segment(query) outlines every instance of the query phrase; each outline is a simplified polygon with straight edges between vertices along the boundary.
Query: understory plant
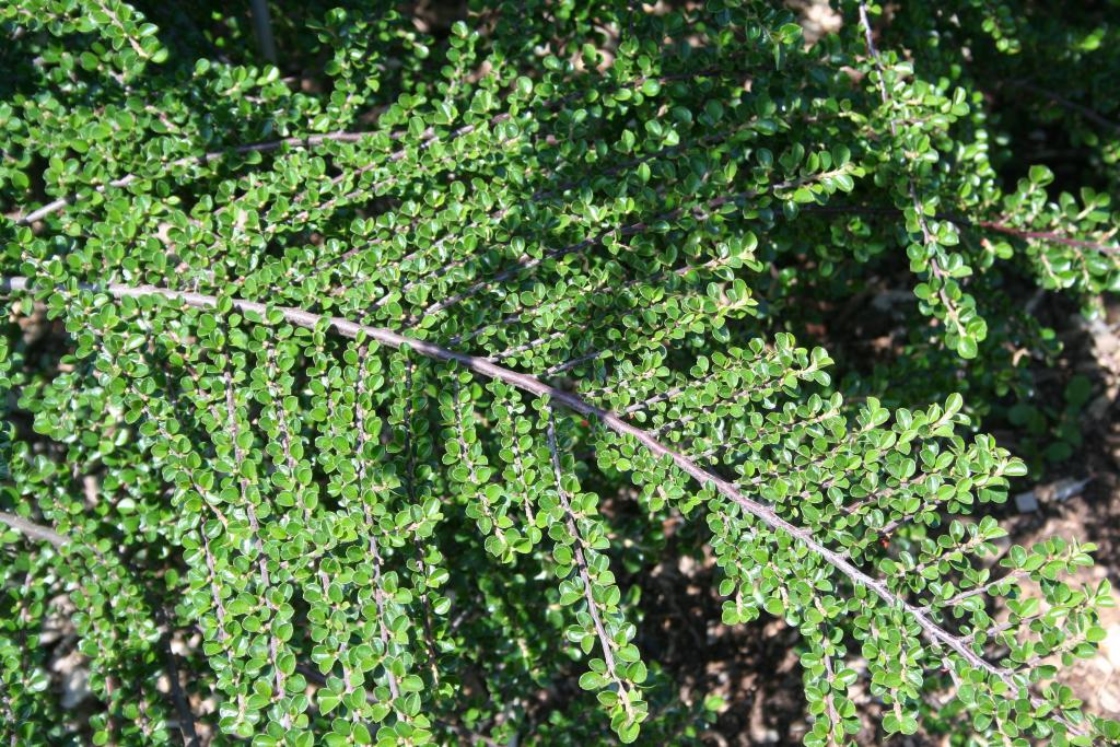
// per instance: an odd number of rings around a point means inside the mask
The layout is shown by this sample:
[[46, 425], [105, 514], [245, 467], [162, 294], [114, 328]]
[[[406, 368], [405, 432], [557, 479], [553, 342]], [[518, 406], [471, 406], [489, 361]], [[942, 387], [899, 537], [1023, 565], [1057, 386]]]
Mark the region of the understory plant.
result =
[[[1062, 677], [1104, 637], [1096, 616], [1111, 590], [1070, 580], [1094, 548], [1070, 538], [998, 549], [1004, 531], [989, 511], [1026, 467], [978, 427], [986, 402], [967, 403], [954, 382], [975, 377], [977, 395], [996, 396], [1016, 382], [1009, 351], [1042, 349], [1041, 333], [1015, 305], [1019, 286], [1063, 290], [1078, 300], [1120, 287], [1117, 221], [1106, 189], [1057, 192], [1045, 164], [1005, 176], [1015, 150], [986, 104], [983, 73], [1045, 35], [1027, 2], [906, 4], [904, 23], [870, 2], [841, 3], [842, 30], [807, 47], [795, 17], [778, 3], [479, 2], [432, 12], [356, 0], [325, 11], [274, 3], [279, 67], [260, 62], [245, 18], [216, 3], [175, 9], [109, 0], [25, 0], [0, 6], [0, 193], [5, 333], [0, 339], [0, 387], [6, 394], [5, 475], [0, 491], [0, 734], [11, 743], [433, 744], [698, 743], [719, 701], [682, 702], [658, 651], [640, 639], [639, 589], [621, 569], [660, 563], [666, 522], [684, 520], [718, 564], [724, 627], [775, 617], [797, 631], [811, 746], [849, 744], [860, 734], [946, 734], [954, 744], [1091, 744], [1120, 736], [1120, 725], [1087, 712]], [[789, 333], [811, 321], [807, 305], [851, 298], [893, 267], [912, 299], [910, 343], [925, 362], [893, 391], [894, 408], [866, 390], [850, 399], [832, 382], [829, 352]], [[62, 629], [87, 663], [94, 706], [80, 720], [51, 689], [52, 644]], [[1077, 17], [1092, 29], [1078, 48], [1116, 73], [1116, 26]], [[1115, 131], [1092, 140], [1114, 186]], [[1115, 94], [1078, 105], [1106, 118], [1118, 109]]]

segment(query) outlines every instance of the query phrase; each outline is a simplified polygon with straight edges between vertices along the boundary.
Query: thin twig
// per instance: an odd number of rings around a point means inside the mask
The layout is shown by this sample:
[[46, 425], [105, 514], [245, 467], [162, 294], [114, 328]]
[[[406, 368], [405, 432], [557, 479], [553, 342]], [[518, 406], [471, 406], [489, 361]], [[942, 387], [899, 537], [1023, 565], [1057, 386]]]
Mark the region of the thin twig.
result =
[[[949, 222], [964, 228], [982, 228], [1012, 236], [1024, 240], [1033, 240], [1046, 241], [1076, 248], [1091, 250], [1110, 255], [1120, 254], [1120, 246], [1112, 246], [1096, 241], [1072, 238], [1063, 234], [1055, 232], [1035, 231], [1017, 228], [999, 220], [975, 220], [951, 213], [937, 213], [932, 217], [936, 220]], [[825, 206], [804, 206], [801, 212], [833, 214], [858, 214], [896, 216], [901, 215], [902, 211], [896, 207], [857, 205], [829, 205]], [[1117, 231], [1113, 230], [1108, 233], [1113, 236]]]
[[156, 614], [163, 632], [161, 637], [164, 650], [173, 701], [179, 716], [179, 725], [183, 735], [185, 747], [196, 747], [200, 744], [195, 725], [194, 715], [180, 683], [177, 662], [177, 656], [172, 646], [172, 635], [169, 617], [163, 607], [157, 607]]
[[[788, 536], [841, 573], [855, 585], [862, 587], [886, 604], [906, 614], [920, 627], [923, 636], [932, 644], [952, 651], [971, 667], [1003, 683], [1011, 693], [1019, 693], [1023, 687], [1008, 669], [992, 664], [974, 651], [960, 638], [939, 625], [927, 612], [893, 592], [885, 582], [874, 578], [856, 566], [844, 554], [828, 548], [807, 529], [798, 527], [779, 515], [774, 508], [744, 495], [737, 486], [661, 442], [644, 430], [629, 423], [618, 415], [587, 402], [576, 394], [560, 390], [531, 375], [510, 370], [478, 357], [446, 349], [429, 342], [405, 336], [393, 330], [362, 324], [343, 318], [326, 316], [291, 307], [272, 307], [261, 303], [238, 299], [226, 299], [232, 308], [246, 316], [252, 315], [268, 320], [268, 311], [277, 310], [288, 323], [308, 329], [328, 328], [340, 335], [351, 339], [363, 336], [395, 349], [405, 348], [432, 360], [458, 364], [480, 376], [501, 381], [528, 393], [548, 399], [588, 418], [594, 418], [619, 435], [635, 439], [656, 458], [669, 460], [679, 469], [702, 485], [711, 487], [775, 532]], [[159, 296], [197, 309], [213, 309], [219, 304], [215, 296], [151, 286], [134, 286], [112, 283], [102, 286], [81, 283], [78, 290], [106, 293], [118, 299]], [[34, 290], [26, 276], [0, 278], [0, 295]], [[1083, 728], [1055, 715], [1072, 734], [1084, 734]], [[1043, 702], [1033, 697], [1030, 701], [1041, 707]]]
[[[1017, 228], [993, 221], [977, 221], [971, 224], [1023, 239], [1033, 239], [1047, 241], [1077, 248], [1091, 249], [1104, 254], [1115, 254], [1120, 253], [1120, 247], [1114, 247], [1091, 241], [1071, 238], [1052, 232], [1031, 231]], [[953, 222], [966, 222], [960, 219]]]
[[[866, 47], [879, 74], [878, 86], [883, 104], [888, 105], [891, 100], [887, 87], [884, 68], [879, 52], [874, 43], [873, 34], [868, 14], [866, 3], [861, 1], [858, 6], [860, 22], [864, 29]], [[947, 293], [946, 286], [947, 275], [935, 258], [929, 258], [930, 273], [941, 281], [937, 293], [939, 300], [944, 307], [949, 320], [954, 324], [964, 338], [964, 327], [959, 320], [959, 310]], [[924, 244], [927, 247], [934, 242], [934, 237], [924, 214], [924, 208], [918, 192], [917, 184], [912, 174], [907, 174], [908, 191], [913, 209], [921, 231]], [[898, 134], [896, 120], [892, 115], [888, 120], [891, 134], [896, 138]]]
[[[584, 542], [576, 522], [569, 497], [563, 485], [563, 477], [559, 452], [555, 430], [555, 416], [553, 408], [549, 408], [548, 414], [547, 437], [558, 497], [565, 514], [565, 522], [569, 536], [573, 539], [572, 550], [576, 566], [581, 579], [587, 608], [603, 651], [603, 658], [608, 676], [621, 686], [621, 678], [617, 672], [611, 638], [607, 633], [600, 614], [599, 605], [594, 598], [594, 584], [584, 552]], [[622, 702], [629, 713], [629, 700], [622, 697]]]
[[251, 13], [254, 27], [262, 55], [268, 62], [274, 65], [278, 64], [278, 58], [272, 27], [267, 0], [251, 0]]
[[37, 524], [12, 513], [0, 511], [0, 522], [5, 524], [31, 538], [47, 542], [58, 549], [70, 543], [68, 538], [50, 529]]
[[1100, 126], [1115, 131], [1120, 131], [1120, 124], [1108, 119], [1091, 108], [1073, 101], [1055, 92], [1035, 85], [1026, 81], [1012, 81], [1009, 85], [1025, 89], [1038, 94], [1069, 110], [1077, 113]]
[[[229, 153], [243, 154], [255, 152], [268, 152], [277, 150], [284, 146], [299, 147], [310, 147], [327, 141], [355, 142], [372, 134], [368, 132], [337, 132], [303, 137], [292, 137], [266, 142], [236, 146], [226, 151], [209, 152], [203, 155], [181, 158], [171, 163], [168, 169], [196, 162], [203, 163], [225, 157]], [[29, 225], [65, 208], [77, 202], [80, 198], [75, 194], [59, 198], [23, 216], [14, 219], [15, 225]], [[140, 177], [136, 174], [131, 173], [95, 188], [98, 193], [103, 193], [109, 188], [119, 188], [127, 186]]]

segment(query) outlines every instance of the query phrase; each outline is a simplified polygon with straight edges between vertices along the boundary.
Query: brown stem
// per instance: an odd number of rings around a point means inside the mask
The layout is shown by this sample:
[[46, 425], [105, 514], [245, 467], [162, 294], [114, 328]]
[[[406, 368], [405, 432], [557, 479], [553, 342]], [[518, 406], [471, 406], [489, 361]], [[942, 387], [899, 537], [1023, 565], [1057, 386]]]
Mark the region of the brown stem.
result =
[[[666, 459], [702, 485], [710, 486], [775, 532], [787, 535], [848, 578], [853, 584], [863, 587], [887, 605], [901, 610], [918, 624], [924, 637], [936, 647], [948, 649], [963, 659], [969, 666], [1001, 681], [1015, 694], [1021, 690], [1011, 671], [988, 662], [965, 644], [962, 639], [941, 627], [923, 610], [891, 591], [888, 585], [858, 568], [843, 554], [827, 547], [808, 530], [798, 527], [780, 516], [772, 507], [744, 495], [738, 487], [661, 442], [645, 431], [628, 423], [618, 415], [588, 402], [575, 394], [552, 387], [534, 376], [505, 368], [478, 357], [446, 349], [429, 342], [404, 336], [393, 330], [366, 325], [338, 317], [329, 317], [290, 307], [273, 307], [253, 301], [230, 299], [231, 307], [244, 315], [254, 314], [267, 320], [267, 311], [278, 310], [289, 324], [315, 330], [324, 322], [339, 335], [353, 339], [360, 335], [395, 349], [405, 348], [430, 359], [457, 364], [481, 376], [501, 381], [528, 393], [548, 399], [588, 418], [595, 418], [615, 433], [635, 440], [656, 457]], [[158, 296], [199, 309], [215, 309], [219, 300], [214, 296], [150, 286], [135, 286], [114, 283], [101, 286], [81, 284], [79, 290], [106, 293], [116, 298]], [[25, 277], [0, 278], [0, 294], [34, 290]], [[1065, 724], [1071, 733], [1084, 733], [1074, 724]]]
[[47, 542], [59, 549], [70, 542], [68, 538], [50, 529], [37, 524], [12, 513], [0, 511], [0, 522], [5, 524], [30, 538]]
[[1112, 121], [1090, 108], [1069, 99], [1055, 92], [1035, 85], [1025, 81], [1011, 81], [1010, 86], [1022, 88], [1042, 96], [1067, 109], [1073, 111], [1100, 126], [1115, 131], [1120, 131], [1120, 124]]
[[[1112, 246], [1099, 242], [1089, 240], [1072, 238], [1057, 232], [1035, 231], [1017, 228], [1000, 221], [974, 220], [950, 213], [939, 213], [932, 217], [937, 220], [950, 222], [965, 228], [982, 228], [1012, 236], [1024, 240], [1032, 239], [1051, 242], [1076, 248], [1092, 250], [1105, 254], [1120, 254], [1120, 246]], [[890, 216], [899, 216], [903, 212], [897, 207], [890, 207], [855, 205], [831, 205], [827, 206], [804, 206], [802, 212], [813, 213], [885, 215]]]
[[[237, 146], [230, 150], [235, 153], [266, 152], [276, 150], [285, 145], [296, 147], [307, 147], [329, 141], [354, 142], [373, 133], [359, 132], [338, 132], [304, 137], [293, 137], [267, 142]], [[15, 225], [29, 225], [73, 204], [79, 200], [78, 195], [68, 195], [57, 199], [21, 217], [15, 218]], [[223, 157], [225, 152], [210, 152], [200, 156], [193, 156], [179, 159], [171, 163], [170, 167], [182, 166], [194, 162], [205, 162]], [[104, 192], [108, 188], [118, 188], [127, 186], [139, 177], [135, 174], [128, 174], [96, 188], [96, 192]]]

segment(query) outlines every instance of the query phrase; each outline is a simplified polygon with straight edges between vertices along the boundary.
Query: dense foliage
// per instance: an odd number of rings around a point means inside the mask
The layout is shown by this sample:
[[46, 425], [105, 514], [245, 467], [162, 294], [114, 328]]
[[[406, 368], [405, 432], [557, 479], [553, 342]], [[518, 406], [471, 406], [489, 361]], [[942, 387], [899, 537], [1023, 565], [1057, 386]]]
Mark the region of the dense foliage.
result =
[[[248, 19], [211, 4], [127, 5], [117, 0], [24, 0], [0, 6], [5, 43], [0, 50], [0, 207], [8, 327], [0, 342], [0, 384], [9, 394], [0, 578], [0, 732], [13, 743], [251, 740], [253, 744], [598, 743], [605, 741], [697, 742], [719, 701], [681, 702], [655, 651], [638, 639], [638, 591], [628, 570], [652, 568], [665, 550], [664, 523], [681, 516], [718, 559], [724, 626], [773, 615], [798, 630], [813, 744], [847, 744], [871, 717], [882, 734], [949, 733], [956, 744], [1087, 743], [1120, 735], [1120, 726], [1084, 712], [1060, 674], [1102, 637], [1094, 612], [1110, 591], [1063, 581], [1093, 550], [1070, 539], [997, 551], [1003, 531], [986, 511], [1027, 468], [976, 426], [996, 398], [1022, 389], [1019, 354], [1048, 355], [1048, 333], [1022, 309], [1024, 288], [1066, 289], [1079, 303], [1120, 286], [1120, 254], [1109, 196], [1120, 184], [1116, 130], [1120, 44], [1104, 10], [1052, 13], [1029, 1], [908, 3], [892, 16], [873, 4], [842, 2], [843, 30], [807, 47], [793, 15], [775, 3], [473, 2], [471, 14], [402, 12], [394, 3], [353, 2], [326, 12], [274, 5], [280, 68], [258, 62]], [[798, 342], [817, 318], [901, 265], [917, 301], [903, 310], [911, 333], [894, 367], [834, 385], [827, 351]], [[45, 633], [69, 617], [99, 706], [78, 725], [51, 691]], [[1022, 121], [1053, 122], [1078, 148], [1097, 184], [1062, 192], [1043, 162], [1019, 169]], [[1020, 103], [992, 112], [992, 83]]]

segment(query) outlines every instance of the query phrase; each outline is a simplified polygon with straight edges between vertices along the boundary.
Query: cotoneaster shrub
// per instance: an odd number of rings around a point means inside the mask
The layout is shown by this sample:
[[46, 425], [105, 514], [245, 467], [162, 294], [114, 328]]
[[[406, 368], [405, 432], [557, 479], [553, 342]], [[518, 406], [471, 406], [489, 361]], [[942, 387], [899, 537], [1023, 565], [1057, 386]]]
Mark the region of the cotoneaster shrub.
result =
[[[379, 2], [274, 14], [282, 68], [256, 64], [247, 20], [222, 7], [168, 11], [105, 0], [29, 0], [0, 7], [5, 39], [0, 101], [3, 282], [10, 321], [0, 347], [9, 421], [0, 628], [0, 732], [13, 744], [81, 740], [50, 688], [43, 634], [65, 599], [99, 704], [88, 725], [95, 743], [217, 742], [363, 744], [490, 743], [695, 742], [710, 713], [676, 701], [668, 674], [636, 642], [636, 588], [619, 583], [617, 568], [656, 562], [662, 521], [683, 515], [718, 557], [726, 625], [777, 615], [799, 631], [812, 745], [849, 743], [872, 700], [884, 734], [947, 733], [959, 744], [1088, 744], [1120, 735], [1120, 726], [1084, 712], [1060, 674], [1102, 637], [1094, 609], [1110, 600], [1107, 582], [1090, 589], [1063, 580], [1093, 548], [1060, 538], [997, 555], [998, 523], [984, 512], [1026, 468], [979, 429], [945, 372], [973, 365], [980, 395], [1006, 391], [1016, 377], [1003, 352], [1009, 341], [1041, 346], [1041, 332], [1012, 308], [1007, 276], [1086, 295], [1118, 287], [1116, 220], [1106, 190], [1057, 194], [1042, 164], [1007, 188], [993, 159], [1007, 159], [966, 56], [935, 40], [966, 37], [980, 60], [1047, 40], [1015, 3], [942, 2], [885, 25], [880, 7], [844, 2], [844, 30], [807, 49], [792, 15], [771, 3], [658, 4], [482, 3], [446, 30]], [[828, 352], [797, 343], [798, 299], [857, 290], [877, 265], [902, 259], [912, 270], [918, 365], [894, 395], [917, 398], [892, 411], [868, 394], [849, 401], [832, 385]], [[584, 689], [541, 717], [534, 694], [572, 678]], [[637, 502], [643, 524], [615, 524], [598, 509], [610, 496]], [[1115, 50], [1115, 28], [1102, 24], [1081, 50]], [[1114, 164], [1115, 142], [1097, 138], [1100, 160]], [[215, 713], [193, 712], [191, 697], [214, 701]]]

